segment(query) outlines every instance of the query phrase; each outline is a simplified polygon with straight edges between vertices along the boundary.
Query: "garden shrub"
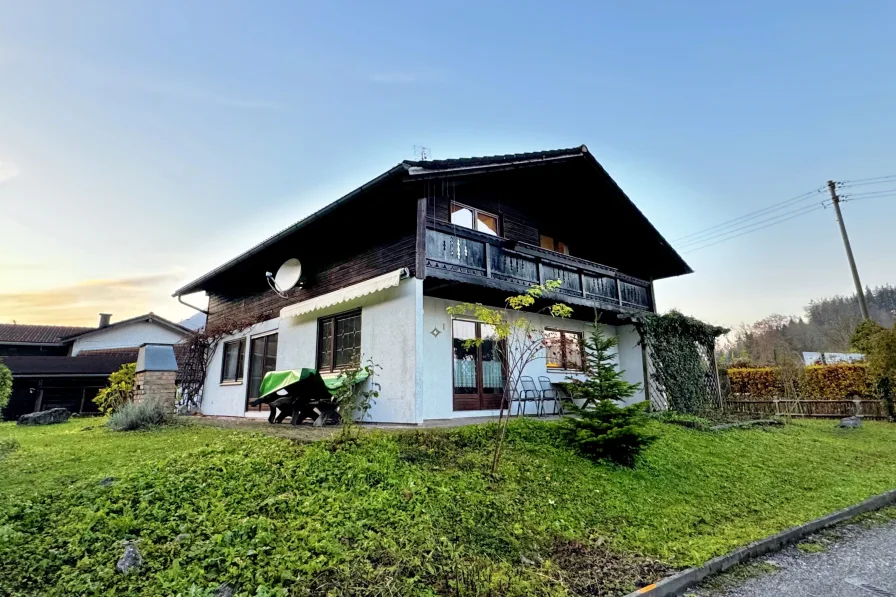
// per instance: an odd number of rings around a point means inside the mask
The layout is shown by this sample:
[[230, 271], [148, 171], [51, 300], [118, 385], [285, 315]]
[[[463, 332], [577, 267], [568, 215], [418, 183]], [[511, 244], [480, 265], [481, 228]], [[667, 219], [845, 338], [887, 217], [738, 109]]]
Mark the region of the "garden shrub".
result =
[[131, 400], [133, 396], [133, 392], [136, 367], [136, 363], [123, 364], [120, 369], [112, 373], [109, 377], [109, 385], [105, 388], [101, 389], [93, 400], [100, 410], [106, 414], [110, 414]]
[[119, 407], [110, 417], [107, 424], [112, 430], [121, 431], [139, 430], [166, 424], [170, 422], [171, 416], [165, 406], [157, 400], [146, 400], [138, 403], [128, 402]]
[[823, 399], [840, 400], [855, 397], [870, 397], [874, 395], [870, 382], [867, 365], [863, 363], [853, 363], [855, 364], [815, 365], [806, 367], [802, 392], [804, 397], [810, 399]]
[[625, 466], [633, 466], [640, 453], [657, 438], [645, 429], [647, 418], [645, 412], [645, 402], [621, 408], [611, 401], [605, 400], [596, 404], [594, 408], [579, 411], [579, 417], [564, 419], [564, 435], [567, 442], [582, 454], [594, 460], [606, 459]]
[[12, 374], [8, 367], [3, 364], [2, 359], [0, 359], [0, 411], [7, 406], [12, 390]]
[[[813, 365], [806, 367], [799, 383], [798, 391], [804, 399], [820, 399], [841, 400], [856, 396], [861, 397], [872, 397], [874, 393], [871, 385], [867, 366], [863, 363], [844, 364], [831, 365]], [[767, 367], [746, 369], [728, 369], [728, 375], [732, 394], [745, 396], [754, 399], [768, 399], [783, 398], [785, 394], [777, 368]]]

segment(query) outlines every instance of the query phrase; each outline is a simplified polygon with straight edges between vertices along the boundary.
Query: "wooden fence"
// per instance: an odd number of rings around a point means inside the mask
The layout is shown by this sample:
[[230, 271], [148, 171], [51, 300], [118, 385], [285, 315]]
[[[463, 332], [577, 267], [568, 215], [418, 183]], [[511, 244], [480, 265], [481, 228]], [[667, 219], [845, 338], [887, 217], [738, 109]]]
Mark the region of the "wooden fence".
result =
[[762, 415], [787, 415], [797, 417], [832, 418], [841, 418], [855, 415], [865, 419], [888, 419], [887, 408], [883, 401], [866, 399], [840, 400], [786, 400], [782, 399], [764, 400], [744, 400], [728, 398], [724, 401], [726, 409], [735, 413], [744, 413]]

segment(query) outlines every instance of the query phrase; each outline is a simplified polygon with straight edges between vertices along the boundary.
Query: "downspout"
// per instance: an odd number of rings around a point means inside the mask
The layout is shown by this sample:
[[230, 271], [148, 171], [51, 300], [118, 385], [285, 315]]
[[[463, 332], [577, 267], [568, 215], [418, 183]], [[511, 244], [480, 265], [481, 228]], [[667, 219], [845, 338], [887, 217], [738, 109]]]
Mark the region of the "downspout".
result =
[[197, 311], [206, 315], [207, 316], [209, 315], [209, 311], [199, 308], [182, 300], [182, 299], [181, 295], [177, 295], [176, 299], [177, 297], [178, 302]]

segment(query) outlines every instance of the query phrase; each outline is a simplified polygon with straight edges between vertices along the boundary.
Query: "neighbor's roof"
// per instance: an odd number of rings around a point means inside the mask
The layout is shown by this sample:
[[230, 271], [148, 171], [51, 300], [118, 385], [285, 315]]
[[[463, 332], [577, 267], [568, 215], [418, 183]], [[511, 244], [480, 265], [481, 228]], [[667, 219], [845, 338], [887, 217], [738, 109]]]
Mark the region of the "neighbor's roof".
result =
[[660, 241], [679, 263], [681, 273], [692, 273], [691, 269], [646, 218], [597, 161], [585, 145], [570, 148], [511, 154], [477, 157], [419, 161], [404, 160], [394, 167], [309, 216], [288, 227], [220, 266], [175, 291], [172, 296], [176, 297], [201, 291], [205, 283], [234, 266], [324, 216], [368, 190], [396, 176], [422, 177], [444, 175], [448, 172], [471, 171], [480, 172], [530, 166], [540, 163], [577, 159], [584, 157], [615, 185], [620, 194], [632, 204]]
[[0, 324], [0, 343], [48, 344], [63, 344], [63, 338], [88, 332], [98, 328], [87, 327], [44, 325]]
[[118, 369], [125, 363], [135, 362], [135, 358], [123, 355], [91, 355], [74, 357], [64, 356], [13, 356], [0, 359], [11, 370], [13, 377], [28, 376], [84, 376], [88, 375], [107, 376]]
[[174, 331], [182, 333], [185, 335], [191, 333], [191, 330], [157, 315], [151, 312], [149, 313], [117, 322], [111, 323], [107, 326], [99, 328], [87, 328], [79, 332], [76, 332], [65, 337], [66, 341], [87, 336], [94, 333], [104, 332], [114, 328], [134, 323], [145, 322], [157, 323]]

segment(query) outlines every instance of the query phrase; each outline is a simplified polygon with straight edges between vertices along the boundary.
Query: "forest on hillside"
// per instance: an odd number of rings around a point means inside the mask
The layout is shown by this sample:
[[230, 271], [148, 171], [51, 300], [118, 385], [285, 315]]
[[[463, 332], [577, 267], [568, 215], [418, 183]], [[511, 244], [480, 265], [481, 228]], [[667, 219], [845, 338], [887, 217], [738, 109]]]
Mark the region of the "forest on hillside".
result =
[[[852, 336], [862, 319], [856, 294], [848, 296], [835, 296], [812, 301], [807, 305], [803, 316], [790, 316], [773, 314], [751, 325], [743, 325], [729, 333], [726, 340], [721, 343], [718, 354], [720, 364], [747, 363], [759, 365], [774, 364], [806, 351], [825, 352], [850, 352]], [[896, 320], [896, 288], [890, 284], [864, 290], [870, 317], [887, 328], [893, 327]]]

